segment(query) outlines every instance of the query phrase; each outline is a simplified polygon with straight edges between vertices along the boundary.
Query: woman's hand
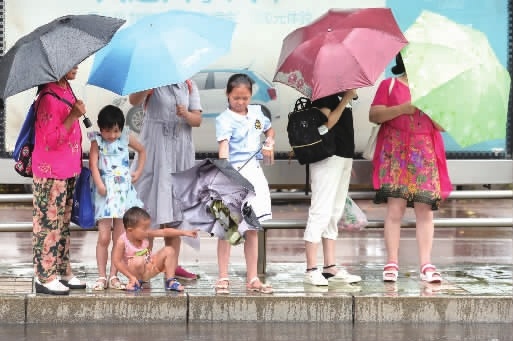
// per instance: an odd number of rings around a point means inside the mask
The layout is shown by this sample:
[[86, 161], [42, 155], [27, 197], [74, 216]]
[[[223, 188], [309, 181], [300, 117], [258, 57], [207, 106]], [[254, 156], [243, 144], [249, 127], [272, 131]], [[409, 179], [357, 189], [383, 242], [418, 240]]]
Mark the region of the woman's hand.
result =
[[406, 102], [401, 105], [401, 109], [403, 114], [410, 114], [410, 115], [415, 113], [417, 109], [416, 107], [411, 104], [411, 102]]
[[186, 116], [188, 111], [185, 105], [181, 105], [177, 104], [176, 107], [176, 115], [180, 117], [185, 117]]
[[350, 89], [345, 91], [344, 97], [349, 98], [347, 99], [352, 100], [357, 97], [357, 94], [356, 89]]
[[70, 113], [68, 114], [74, 119], [78, 119], [83, 115], [86, 113], [85, 103], [81, 100], [77, 100], [71, 109]]

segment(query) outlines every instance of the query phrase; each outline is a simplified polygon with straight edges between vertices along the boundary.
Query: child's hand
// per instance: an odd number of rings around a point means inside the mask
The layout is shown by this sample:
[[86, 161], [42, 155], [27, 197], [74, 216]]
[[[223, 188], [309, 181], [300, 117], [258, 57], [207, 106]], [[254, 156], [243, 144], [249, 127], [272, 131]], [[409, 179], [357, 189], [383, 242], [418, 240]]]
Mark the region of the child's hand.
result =
[[102, 183], [101, 185], [97, 186], [97, 192], [102, 196], [106, 196], [107, 192], [105, 185]]
[[132, 183], [136, 183], [140, 177], [142, 172], [138, 171], [131, 173], [131, 179]]
[[273, 157], [274, 155], [274, 148], [272, 147], [264, 146], [261, 151], [264, 156]]
[[137, 278], [133, 277], [131, 277], [126, 287], [127, 290], [132, 291], [137, 290], [139, 287], [139, 282]]
[[199, 230], [184, 230], [184, 236], [192, 237], [193, 238], [197, 238], [198, 236], [198, 234]]

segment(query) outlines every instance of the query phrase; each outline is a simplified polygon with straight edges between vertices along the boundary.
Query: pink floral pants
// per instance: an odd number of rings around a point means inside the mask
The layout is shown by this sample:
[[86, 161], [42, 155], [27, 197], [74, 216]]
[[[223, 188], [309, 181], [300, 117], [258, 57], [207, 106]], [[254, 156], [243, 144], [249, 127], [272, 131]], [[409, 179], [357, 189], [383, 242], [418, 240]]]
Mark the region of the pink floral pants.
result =
[[71, 178], [63, 180], [33, 177], [33, 235], [32, 239], [33, 249], [33, 257], [34, 271], [41, 283], [49, 282], [55, 279], [59, 275], [64, 275], [69, 273], [68, 268], [70, 265], [69, 250], [70, 244], [70, 229], [69, 229], [73, 199], [73, 194], [76, 178]]

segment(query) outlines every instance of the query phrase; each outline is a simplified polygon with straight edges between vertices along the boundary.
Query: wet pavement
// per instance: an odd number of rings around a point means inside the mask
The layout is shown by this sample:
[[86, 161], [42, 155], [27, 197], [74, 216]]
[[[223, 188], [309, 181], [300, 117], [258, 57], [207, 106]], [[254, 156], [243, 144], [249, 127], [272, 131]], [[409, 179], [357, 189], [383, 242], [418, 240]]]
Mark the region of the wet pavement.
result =
[[[183, 244], [180, 261], [187, 269], [199, 273], [201, 279], [186, 283], [186, 292], [181, 294], [168, 293], [163, 288], [163, 276], [158, 276], [138, 294], [109, 289], [104, 292], [95, 292], [90, 289], [97, 276], [95, 256], [96, 233], [89, 231], [72, 231], [72, 257], [75, 273], [88, 281], [89, 289], [72, 291], [70, 297], [55, 299], [33, 294], [30, 232], [0, 232], [3, 255], [0, 259], [0, 300], [19, 313], [21, 321], [10, 321], [16, 323], [34, 323], [53, 322], [40, 315], [42, 307], [57, 314], [65, 322], [117, 322], [187, 321], [176, 332], [177, 339], [192, 340], [206, 339], [210, 332], [195, 334], [193, 327], [182, 329], [197, 322], [222, 321], [340, 321], [340, 325], [330, 326], [338, 336], [354, 333], [354, 328], [345, 329], [344, 324], [355, 325], [368, 322], [469, 322], [478, 323], [513, 322], [513, 287], [512, 283], [513, 231], [511, 227], [453, 227], [436, 228], [432, 261], [442, 273], [445, 281], [440, 285], [430, 285], [419, 280], [415, 229], [403, 228], [401, 243], [399, 281], [394, 284], [385, 284], [380, 280], [385, 253], [382, 228], [371, 228], [356, 232], [342, 231], [336, 247], [338, 264], [346, 266], [349, 271], [362, 276], [363, 282], [353, 285], [331, 283], [328, 287], [316, 287], [303, 284], [304, 260], [304, 247], [301, 230], [271, 230], [267, 232], [267, 273], [261, 278], [273, 285], [275, 293], [268, 296], [248, 293], [245, 288], [243, 247], [232, 247], [230, 272], [232, 293], [227, 297], [216, 296], [212, 286], [217, 278], [216, 251], [216, 240], [205, 235], [201, 236], [201, 250], [197, 251]], [[440, 217], [511, 217], [513, 206], [512, 199], [488, 200], [450, 200], [436, 215]], [[290, 204], [278, 203], [273, 206], [273, 219], [306, 219], [308, 204], [303, 202]], [[0, 204], [0, 219], [1, 223], [30, 221], [31, 206]], [[422, 332], [411, 340], [434, 339], [461, 340], [474, 340], [473, 335], [463, 331], [459, 339], [450, 335], [460, 329], [451, 327], [436, 327], [433, 334]], [[369, 200], [359, 200], [359, 204], [370, 219], [383, 219], [384, 207], [372, 205]], [[259, 335], [276, 327], [275, 339], [286, 340], [323, 339], [302, 337], [307, 334], [298, 333], [296, 338], [278, 338], [280, 328], [272, 323], [265, 323], [267, 329], [251, 331], [252, 335]], [[369, 338], [345, 338], [350, 340], [393, 339], [381, 336], [381, 328], [360, 329], [369, 333]], [[83, 331], [78, 327], [65, 327], [79, 337]], [[225, 328], [229, 334], [241, 326], [228, 324]], [[200, 324], [199, 330], [208, 330], [208, 324]], [[5, 314], [10, 309], [5, 309], [1, 319], [11, 320]], [[35, 334], [46, 335], [42, 326]], [[165, 331], [165, 326], [155, 325], [155, 329]], [[296, 331], [296, 327], [285, 327], [285, 330]], [[407, 210], [407, 217], [413, 217], [411, 210]], [[18, 311], [18, 304], [22, 304], [24, 311]], [[136, 340], [129, 336], [120, 340]], [[319, 252], [319, 265], [323, 260]], [[274, 338], [257, 338], [268, 341]], [[156, 248], [163, 242], [157, 240]], [[490, 339], [503, 340], [499, 336]], [[129, 310], [125, 307], [134, 304]]]

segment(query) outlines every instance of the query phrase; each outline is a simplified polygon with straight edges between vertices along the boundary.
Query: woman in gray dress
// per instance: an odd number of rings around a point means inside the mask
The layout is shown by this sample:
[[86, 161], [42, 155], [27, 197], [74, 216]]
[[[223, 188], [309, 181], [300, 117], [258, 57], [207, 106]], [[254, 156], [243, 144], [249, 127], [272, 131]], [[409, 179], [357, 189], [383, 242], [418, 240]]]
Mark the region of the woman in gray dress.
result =
[[[192, 167], [195, 161], [195, 153], [192, 135], [192, 127], [199, 127], [202, 121], [202, 111], [198, 88], [191, 79], [184, 82], [135, 93], [129, 95], [129, 100], [132, 105], [138, 105], [143, 104], [145, 115], [143, 124], [139, 139], [146, 149], [147, 157], [142, 175], [135, 185], [138, 194], [151, 217], [153, 227], [171, 227], [174, 220], [172, 186], [172, 173], [182, 171]], [[176, 277], [186, 280], [196, 279], [197, 276], [177, 266]], [[166, 245], [172, 245], [176, 250], [180, 250], [180, 238], [169, 238], [165, 240]], [[137, 158], [135, 158], [133, 167], [137, 167]]]

